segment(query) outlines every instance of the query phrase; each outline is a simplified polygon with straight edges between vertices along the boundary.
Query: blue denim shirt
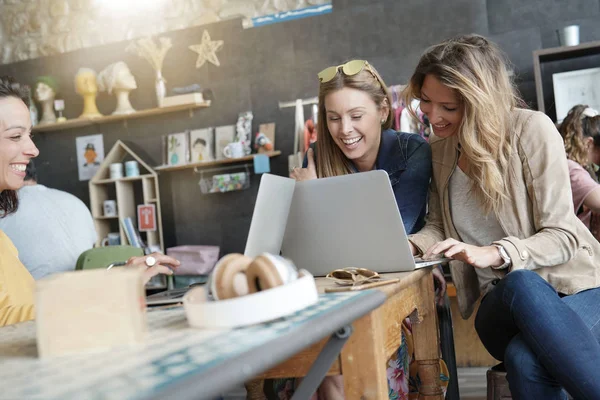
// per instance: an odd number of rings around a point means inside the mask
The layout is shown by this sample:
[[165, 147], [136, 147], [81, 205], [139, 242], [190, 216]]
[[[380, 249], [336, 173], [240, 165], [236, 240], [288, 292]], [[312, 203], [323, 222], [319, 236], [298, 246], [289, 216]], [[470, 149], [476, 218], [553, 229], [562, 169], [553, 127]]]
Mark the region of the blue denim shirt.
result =
[[[431, 149], [426, 140], [417, 134], [405, 133], [390, 129], [383, 131], [375, 168], [385, 170], [388, 174], [396, 200], [404, 225], [407, 235], [417, 232], [424, 226], [426, 211], [428, 189], [432, 172], [432, 160]], [[305, 157], [303, 167], [307, 167], [307, 158]], [[316, 151], [316, 142], [310, 146]]]

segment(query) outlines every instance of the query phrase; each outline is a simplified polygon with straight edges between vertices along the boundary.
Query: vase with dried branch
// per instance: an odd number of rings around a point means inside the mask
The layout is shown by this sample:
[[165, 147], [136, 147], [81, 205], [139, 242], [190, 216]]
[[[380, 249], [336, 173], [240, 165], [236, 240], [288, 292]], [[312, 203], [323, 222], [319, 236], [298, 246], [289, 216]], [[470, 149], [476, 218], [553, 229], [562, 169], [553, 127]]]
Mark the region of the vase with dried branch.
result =
[[155, 71], [155, 87], [158, 105], [159, 107], [162, 105], [162, 101], [166, 95], [166, 81], [162, 75], [162, 67], [165, 56], [168, 50], [173, 46], [170, 38], [162, 37], [158, 37], [158, 45], [153, 37], [145, 37], [134, 41], [125, 49], [147, 60]]

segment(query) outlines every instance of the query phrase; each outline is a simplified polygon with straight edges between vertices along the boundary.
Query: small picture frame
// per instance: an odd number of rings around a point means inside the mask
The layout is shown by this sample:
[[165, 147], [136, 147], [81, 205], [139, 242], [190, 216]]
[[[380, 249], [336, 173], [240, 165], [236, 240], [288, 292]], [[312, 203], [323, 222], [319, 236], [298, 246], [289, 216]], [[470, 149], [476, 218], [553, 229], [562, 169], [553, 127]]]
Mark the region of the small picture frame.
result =
[[188, 161], [188, 133], [186, 132], [179, 133], [169, 134], [167, 138], [167, 165], [173, 166], [178, 165], [186, 164]]
[[154, 204], [142, 204], [137, 206], [138, 231], [141, 232], [156, 231], [156, 209]]
[[216, 160], [221, 160], [226, 159], [224, 153], [224, 149], [227, 145], [235, 140], [235, 125], [230, 125], [226, 126], [220, 126], [215, 129], [215, 156]]
[[191, 161], [192, 163], [209, 161], [214, 161], [215, 159], [214, 148], [215, 136], [213, 128], [206, 128], [202, 129], [190, 130], [190, 145]]
[[255, 143], [258, 153], [268, 153], [275, 150], [275, 130], [276, 124], [274, 123], [259, 124], [259, 132], [257, 138], [261, 135], [261, 140], [258, 140], [262, 143]]

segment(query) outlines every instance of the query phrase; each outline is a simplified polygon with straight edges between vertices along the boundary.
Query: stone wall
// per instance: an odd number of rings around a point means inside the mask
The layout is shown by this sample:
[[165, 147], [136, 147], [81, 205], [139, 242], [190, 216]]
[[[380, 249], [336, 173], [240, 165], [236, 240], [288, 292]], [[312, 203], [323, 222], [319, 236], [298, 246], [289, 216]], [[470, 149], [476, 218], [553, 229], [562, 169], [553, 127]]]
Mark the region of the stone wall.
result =
[[[120, 0], [123, 5], [119, 5], [119, 0], [0, 0], [1, 13], [0, 18], [0, 61], [4, 64], [57, 54], [94, 46], [206, 24], [239, 17], [244, 18], [244, 25], [249, 27], [251, 18], [298, 9], [331, 2], [327, 0]], [[105, 3], [113, 4], [112, 8]]]

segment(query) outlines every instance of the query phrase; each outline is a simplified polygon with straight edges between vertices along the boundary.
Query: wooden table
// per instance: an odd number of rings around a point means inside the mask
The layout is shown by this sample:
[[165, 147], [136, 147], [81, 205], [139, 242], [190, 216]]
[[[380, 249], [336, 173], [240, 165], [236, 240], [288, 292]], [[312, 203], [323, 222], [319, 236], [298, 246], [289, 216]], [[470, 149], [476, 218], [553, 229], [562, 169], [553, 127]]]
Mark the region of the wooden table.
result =
[[[411, 317], [415, 350], [415, 358], [418, 362], [419, 374], [421, 382], [419, 399], [442, 400], [443, 396], [441, 388], [439, 363], [440, 353], [435, 297], [431, 267], [410, 272], [389, 274], [381, 274], [386, 279], [400, 278], [399, 282], [376, 288], [387, 295], [385, 303], [352, 324], [354, 331], [342, 350], [341, 354], [329, 370], [328, 375], [343, 375], [345, 399], [368, 399], [379, 400], [388, 398], [388, 390], [386, 370], [387, 361], [397, 350], [401, 342], [401, 323], [407, 317]], [[258, 377], [262, 379], [305, 376], [326, 342], [324, 340], [300, 352], [285, 362]], [[317, 284], [321, 292], [335, 284], [323, 278], [317, 278]]]

